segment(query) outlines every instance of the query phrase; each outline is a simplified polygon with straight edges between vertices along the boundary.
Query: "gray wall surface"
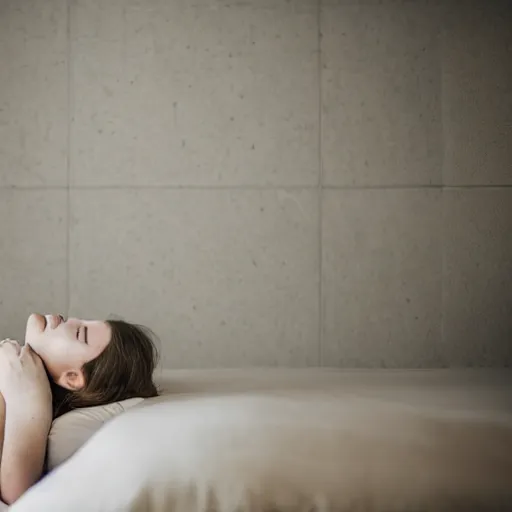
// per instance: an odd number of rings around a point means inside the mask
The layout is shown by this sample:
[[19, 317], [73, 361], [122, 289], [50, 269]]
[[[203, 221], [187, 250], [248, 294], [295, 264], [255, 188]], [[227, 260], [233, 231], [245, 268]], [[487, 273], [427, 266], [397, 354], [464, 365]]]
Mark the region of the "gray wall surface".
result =
[[253, 366], [257, 365], [371, 367], [497, 366], [512, 365], [512, 21], [510, 2], [277, 0], [0, 0], [0, 337], [23, 337], [25, 319], [30, 311], [56, 312], [89, 318], [104, 318], [112, 314], [151, 326], [162, 340], [162, 364], [167, 367]]

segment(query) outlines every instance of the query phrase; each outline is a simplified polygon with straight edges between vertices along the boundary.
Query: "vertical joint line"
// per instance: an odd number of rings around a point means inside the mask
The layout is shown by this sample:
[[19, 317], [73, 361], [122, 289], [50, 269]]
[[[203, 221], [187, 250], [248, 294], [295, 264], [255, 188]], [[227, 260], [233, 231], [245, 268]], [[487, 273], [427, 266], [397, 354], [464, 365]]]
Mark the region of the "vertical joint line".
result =
[[66, 291], [65, 295], [66, 307], [66, 316], [69, 316], [70, 310], [70, 241], [71, 219], [70, 214], [71, 210], [70, 203], [70, 179], [71, 157], [71, 130], [72, 108], [71, 89], [72, 85], [71, 78], [71, 66], [72, 68], [71, 55], [71, 0], [67, 0], [66, 5], [66, 38], [67, 94], [66, 103], [67, 115], [66, 120], [67, 124], [66, 137], [66, 212], [66, 277]]
[[317, 0], [317, 61], [318, 83], [318, 163], [319, 167], [318, 188], [318, 259], [319, 270], [318, 299], [318, 313], [319, 317], [318, 336], [318, 365], [323, 366], [323, 346], [324, 324], [323, 285], [323, 264], [322, 260], [323, 256], [322, 246], [323, 240], [323, 175], [322, 146], [322, 104], [323, 100], [322, 93], [322, 27], [321, 23], [322, 9], [322, 0]]

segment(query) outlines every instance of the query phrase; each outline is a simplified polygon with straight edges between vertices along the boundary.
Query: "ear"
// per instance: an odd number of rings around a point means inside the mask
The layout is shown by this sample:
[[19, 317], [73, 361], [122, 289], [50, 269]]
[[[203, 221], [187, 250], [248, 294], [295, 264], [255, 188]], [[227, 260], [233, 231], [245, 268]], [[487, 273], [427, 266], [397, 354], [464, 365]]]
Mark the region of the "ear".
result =
[[56, 383], [60, 386], [71, 391], [77, 391], [81, 389], [85, 386], [85, 379], [82, 369], [73, 369], [65, 372], [57, 379]]

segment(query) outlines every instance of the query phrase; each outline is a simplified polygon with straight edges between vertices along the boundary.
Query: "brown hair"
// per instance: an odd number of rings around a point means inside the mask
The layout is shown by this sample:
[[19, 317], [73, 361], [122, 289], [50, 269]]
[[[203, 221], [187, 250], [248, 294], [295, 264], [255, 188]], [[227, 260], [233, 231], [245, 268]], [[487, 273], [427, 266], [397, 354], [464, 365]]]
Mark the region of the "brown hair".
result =
[[76, 408], [103, 405], [113, 402], [135, 397], [147, 398], [157, 396], [158, 392], [153, 381], [153, 374], [158, 358], [153, 332], [144, 326], [133, 324], [120, 320], [109, 320], [105, 322], [111, 327], [111, 340], [105, 349], [99, 356], [85, 364], [82, 368], [85, 379], [85, 387], [77, 391], [70, 391], [59, 386], [52, 382], [53, 405], [53, 414], [54, 418]]

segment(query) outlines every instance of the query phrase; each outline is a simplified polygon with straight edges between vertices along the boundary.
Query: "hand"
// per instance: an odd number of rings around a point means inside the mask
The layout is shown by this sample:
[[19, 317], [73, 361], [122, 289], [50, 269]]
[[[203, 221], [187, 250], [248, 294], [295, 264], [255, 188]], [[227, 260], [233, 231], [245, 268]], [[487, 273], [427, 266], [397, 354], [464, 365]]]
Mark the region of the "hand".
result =
[[8, 339], [0, 342], [0, 392], [3, 396], [8, 410], [12, 412], [20, 412], [45, 418], [49, 415], [51, 420], [52, 396], [49, 381], [41, 358], [27, 345], [21, 347], [17, 341]]

